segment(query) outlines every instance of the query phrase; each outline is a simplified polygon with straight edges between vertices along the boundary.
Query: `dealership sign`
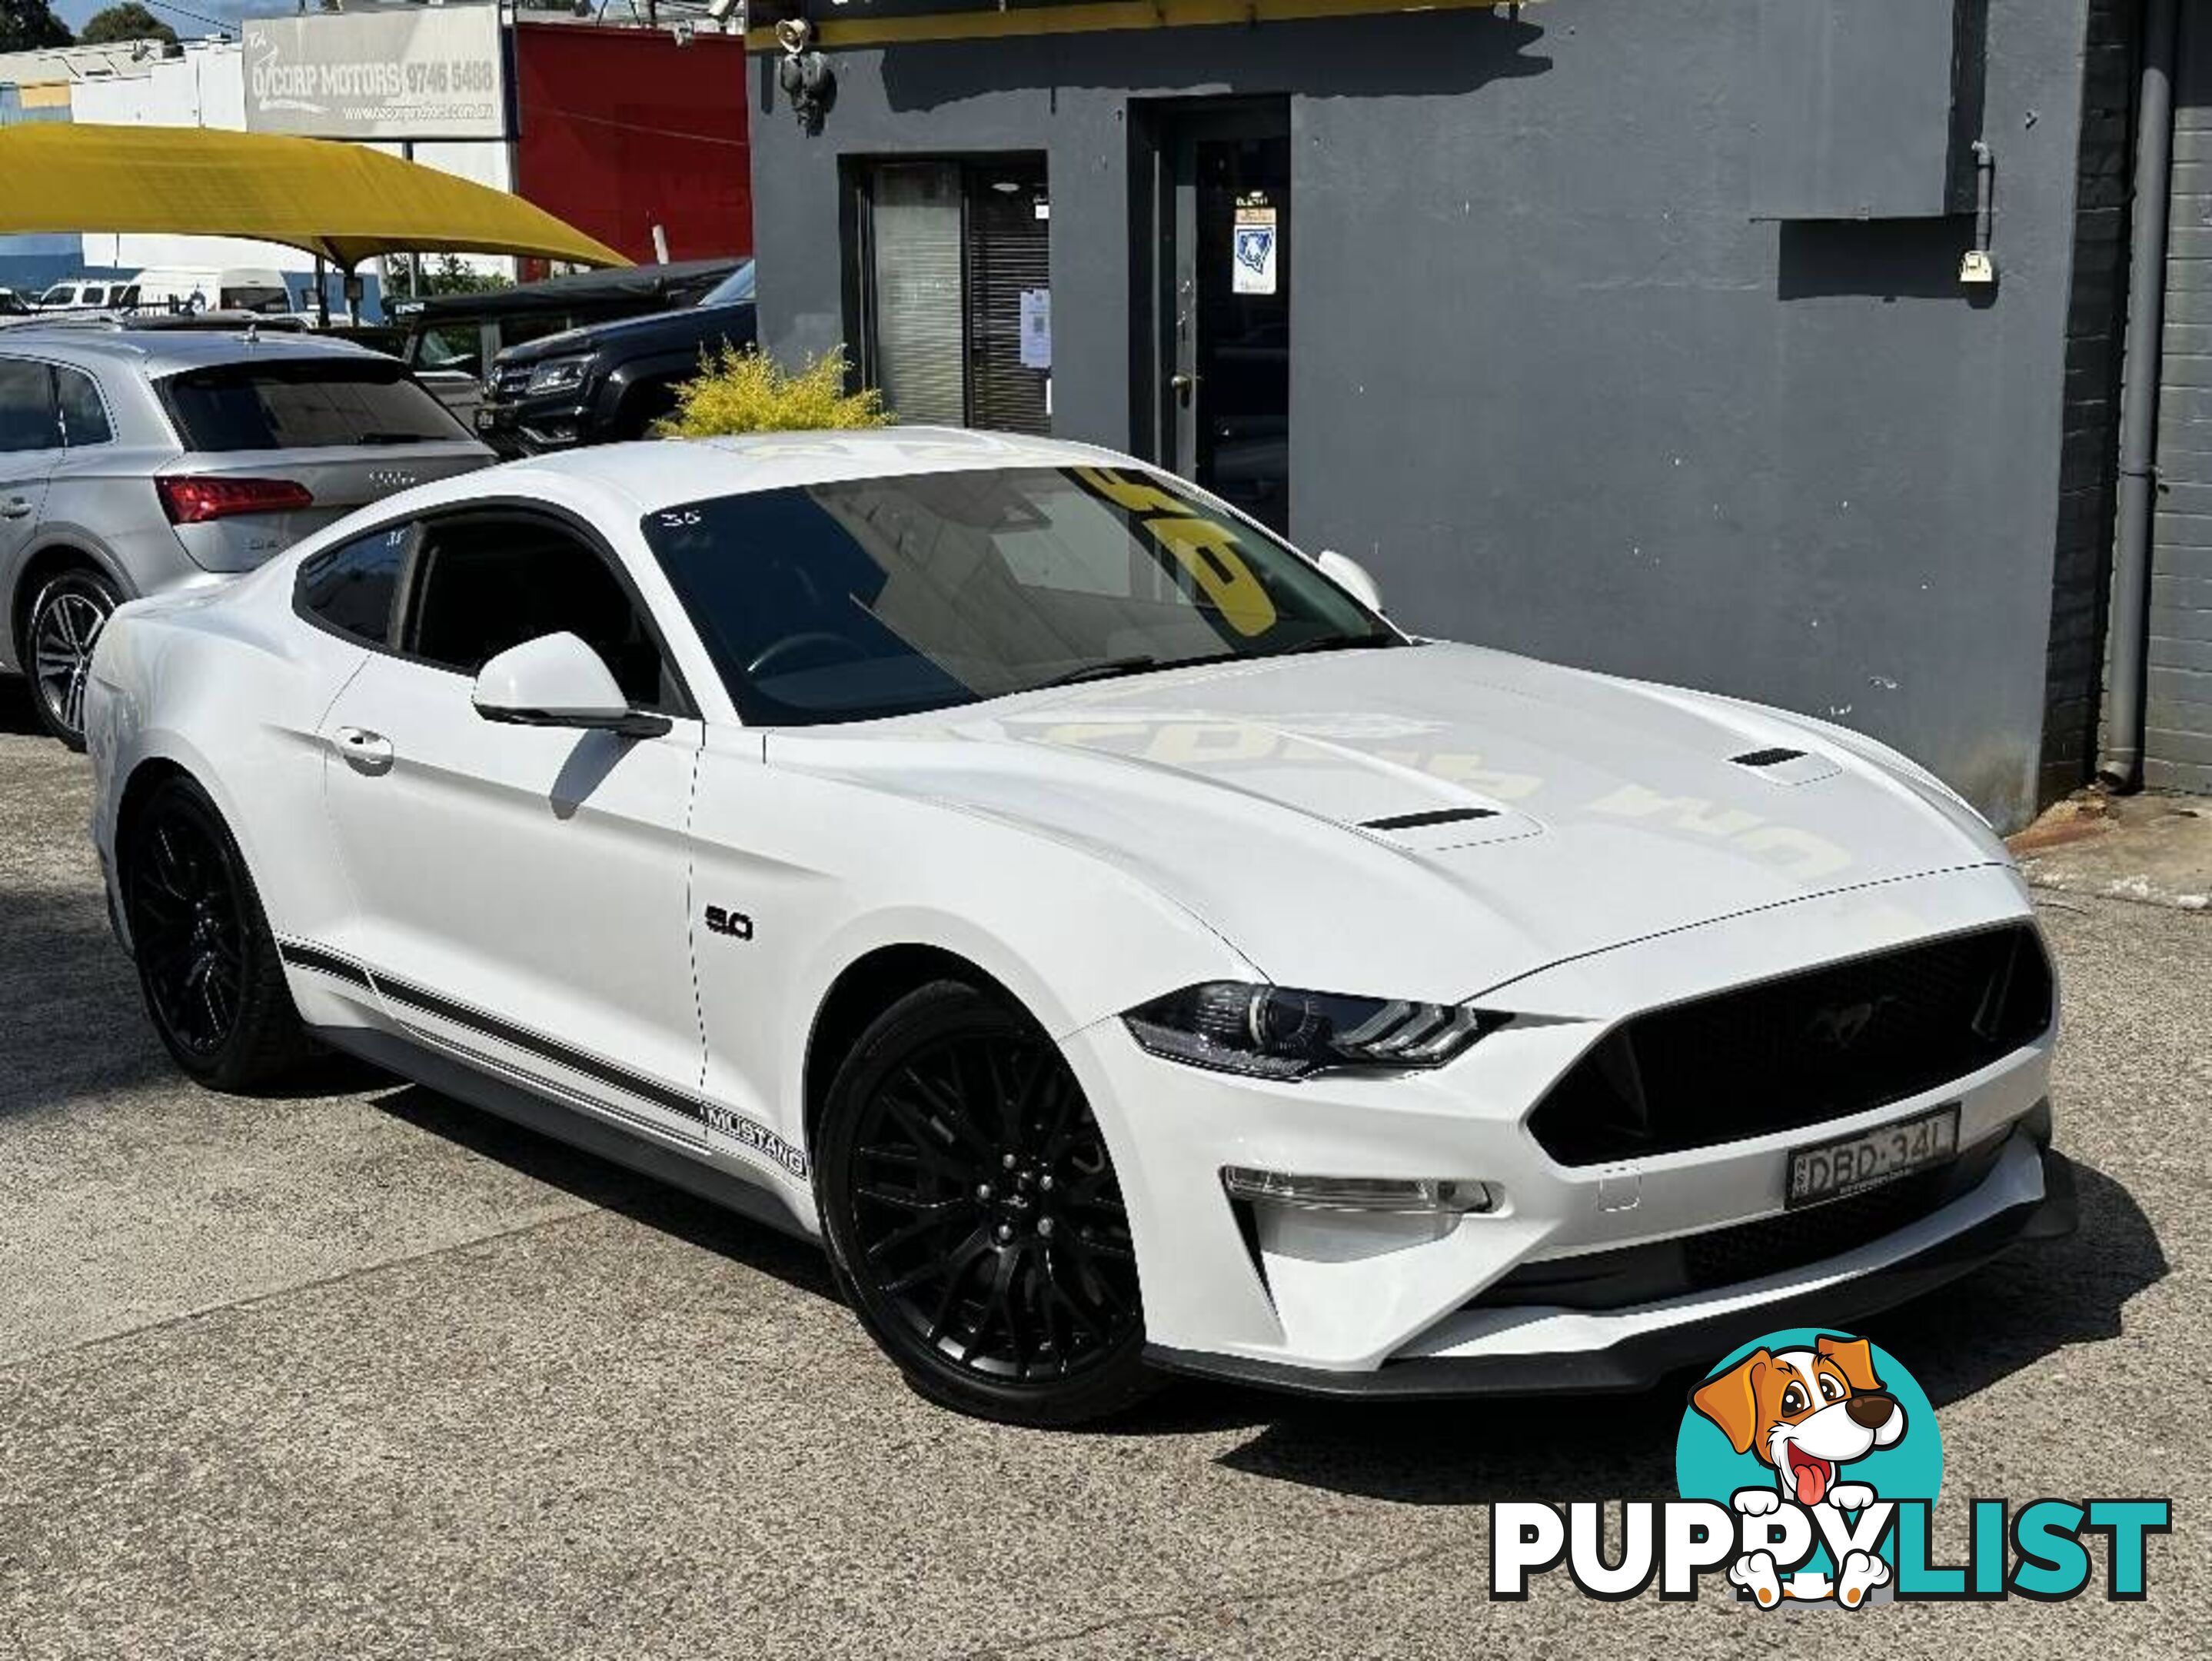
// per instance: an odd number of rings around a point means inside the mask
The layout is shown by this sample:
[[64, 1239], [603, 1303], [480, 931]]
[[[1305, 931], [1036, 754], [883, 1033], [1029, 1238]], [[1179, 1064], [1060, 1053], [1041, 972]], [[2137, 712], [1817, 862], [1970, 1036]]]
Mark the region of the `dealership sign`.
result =
[[246, 21], [242, 26], [246, 81], [246, 125], [249, 131], [324, 137], [367, 139], [498, 138], [507, 136], [498, 8], [484, 5], [381, 13]]

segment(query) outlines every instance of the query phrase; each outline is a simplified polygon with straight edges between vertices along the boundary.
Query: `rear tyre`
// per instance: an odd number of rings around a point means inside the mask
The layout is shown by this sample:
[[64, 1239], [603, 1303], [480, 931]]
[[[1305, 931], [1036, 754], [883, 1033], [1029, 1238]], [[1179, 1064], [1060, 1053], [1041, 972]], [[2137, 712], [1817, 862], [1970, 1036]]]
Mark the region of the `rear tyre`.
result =
[[1127, 1409], [1155, 1387], [1142, 1359], [1143, 1324], [1133, 1249], [1113, 1163], [1084, 1093], [1055, 1044], [1018, 1010], [970, 985], [945, 980], [921, 988], [887, 1009], [865, 1032], [832, 1082], [818, 1142], [817, 1193], [836, 1271], [864, 1326], [921, 1394], [966, 1415], [1030, 1426], [1070, 1427]]
[[33, 691], [33, 703], [42, 725], [67, 747], [81, 751], [85, 748], [84, 701], [94, 645], [120, 599], [115, 588], [99, 572], [76, 568], [51, 577], [35, 593], [25, 619], [23, 661]]
[[178, 1065], [203, 1086], [227, 1092], [246, 1092], [274, 1080], [307, 1054], [308, 1044], [286, 984], [279, 955], [244, 860], [216, 806], [198, 783], [180, 775], [163, 782], [131, 822], [121, 853], [123, 903], [146, 1007], [159, 1036]]

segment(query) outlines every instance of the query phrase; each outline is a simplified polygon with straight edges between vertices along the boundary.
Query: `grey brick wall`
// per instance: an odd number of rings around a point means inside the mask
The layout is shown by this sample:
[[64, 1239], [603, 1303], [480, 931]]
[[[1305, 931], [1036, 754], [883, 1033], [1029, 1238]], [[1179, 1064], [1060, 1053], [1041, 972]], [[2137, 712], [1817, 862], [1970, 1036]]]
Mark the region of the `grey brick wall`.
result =
[[2053, 800], [2088, 780], [2096, 762], [2117, 470], [2118, 403], [2122, 369], [2128, 234], [2128, 182], [2131, 155], [2136, 0], [2091, 0], [2085, 39], [2083, 109], [2078, 157], [2074, 259], [2067, 322], [2064, 413], [2039, 800]]

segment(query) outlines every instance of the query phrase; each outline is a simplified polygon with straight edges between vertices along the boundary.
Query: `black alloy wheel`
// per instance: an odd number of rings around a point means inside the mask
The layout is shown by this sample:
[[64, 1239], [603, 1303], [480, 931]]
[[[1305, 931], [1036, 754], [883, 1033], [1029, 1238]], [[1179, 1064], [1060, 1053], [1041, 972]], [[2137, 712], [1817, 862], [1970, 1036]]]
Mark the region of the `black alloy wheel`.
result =
[[25, 627], [25, 664], [34, 690], [34, 704], [40, 720], [49, 732], [70, 749], [82, 751], [85, 745], [84, 704], [94, 648], [119, 600], [115, 589], [96, 572], [77, 569], [62, 573], [46, 582], [33, 597]]
[[968, 984], [942, 981], [905, 997], [876, 1020], [842, 1068], [834, 1084], [821, 1141], [821, 1196], [834, 1259], [866, 1326], [923, 1394], [969, 1414], [1021, 1423], [1063, 1426], [1110, 1415], [1146, 1394], [1140, 1295], [1127, 1216], [1103, 1135], [1080, 1087], [1054, 1043], [1016, 1009]]
[[197, 784], [180, 776], [165, 782], [132, 820], [123, 855], [123, 904], [146, 1007], [160, 1037], [177, 1062], [196, 1080], [217, 1088], [238, 1091], [264, 1080], [299, 1057], [305, 1043], [261, 905], [234, 841], [214, 806]]

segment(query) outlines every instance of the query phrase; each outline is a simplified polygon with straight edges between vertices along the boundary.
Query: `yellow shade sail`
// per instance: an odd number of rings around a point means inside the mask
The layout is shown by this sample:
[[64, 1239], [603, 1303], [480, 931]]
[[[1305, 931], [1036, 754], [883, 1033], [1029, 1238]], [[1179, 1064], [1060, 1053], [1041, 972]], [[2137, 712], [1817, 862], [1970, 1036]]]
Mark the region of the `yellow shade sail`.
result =
[[354, 143], [196, 128], [40, 123], [0, 128], [0, 234], [83, 232], [222, 235], [262, 240], [307, 250], [349, 269], [372, 256], [398, 252], [503, 253], [595, 266], [629, 265], [625, 257], [521, 198]]

